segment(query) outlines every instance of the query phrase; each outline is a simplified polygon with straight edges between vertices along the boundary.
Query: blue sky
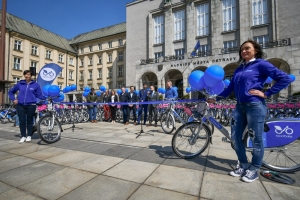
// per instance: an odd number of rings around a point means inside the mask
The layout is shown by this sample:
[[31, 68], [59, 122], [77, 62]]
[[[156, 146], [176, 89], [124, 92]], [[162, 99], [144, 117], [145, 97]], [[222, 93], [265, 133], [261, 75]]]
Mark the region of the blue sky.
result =
[[[19, 17], [57, 34], [69, 39], [79, 34], [126, 21], [126, 4], [133, 1], [131, 0], [7, 0], [7, 12]], [[2, 0], [0, 0], [0, 8], [2, 8]]]

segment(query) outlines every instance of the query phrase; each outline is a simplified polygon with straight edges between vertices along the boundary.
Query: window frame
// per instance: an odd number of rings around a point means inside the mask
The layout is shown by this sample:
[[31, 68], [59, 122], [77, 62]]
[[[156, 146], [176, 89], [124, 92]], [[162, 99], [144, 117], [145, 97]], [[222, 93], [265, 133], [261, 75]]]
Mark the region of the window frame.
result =
[[73, 80], [73, 70], [69, 70], [69, 80]]
[[[14, 57], [14, 64], [13, 69], [16, 70], [21, 70], [21, 59], [23, 58], [18, 57]], [[16, 63], [16, 59], [18, 59], [19, 63]], [[16, 67], [17, 64], [18, 67]]]
[[[203, 3], [201, 4], [196, 6], [197, 23], [196, 28], [197, 36], [202, 36], [209, 35], [210, 33], [210, 4], [208, 3]], [[200, 18], [203, 17], [202, 23], [203, 21], [203, 26], [201, 26], [201, 22]], [[203, 33], [201, 35], [201, 30], [198, 30], [202, 28], [203, 29]], [[205, 10], [205, 12], [201, 12], [201, 9]]]
[[181, 9], [181, 10], [174, 11], [173, 16], [174, 24], [173, 22], [174, 30], [174, 41], [183, 40], [185, 39], [185, 27], [186, 29], [185, 20], [185, 9]]
[[161, 15], [153, 17], [153, 34], [154, 32], [153, 37], [154, 41], [153, 42], [154, 45], [163, 44], [164, 42], [164, 36], [165, 32], [164, 27], [165, 22], [164, 21], [164, 15]]
[[[31, 55], [37, 56], [38, 54], [38, 46], [32, 45], [31, 50]], [[36, 49], [34, 49], [35, 46]], [[34, 52], [35, 50], [35, 54]]]
[[[123, 77], [124, 75], [124, 67], [122, 66], [118, 66], [118, 77]], [[120, 71], [120, 69], [121, 69], [121, 70]]]
[[18, 51], [22, 51], [22, 41], [17, 39], [15, 39], [14, 46], [14, 50]]
[[[268, 0], [251, 0], [252, 16], [252, 26], [257, 26], [270, 23], [269, 22], [269, 15], [268, 4], [269, 4]], [[260, 3], [261, 1], [261, 6], [257, 5], [257, 9], [256, 9], [254, 4], [256, 3], [256, 4]], [[259, 17], [261, 17], [261, 21], [259, 24]], [[258, 13], [259, 10], [263, 11], [260, 13]], [[259, 7], [261, 8], [258, 8]]]
[[[51, 50], [46, 49], [46, 59], [51, 60], [52, 52]], [[48, 56], [49, 56], [49, 57], [48, 58]]]
[[102, 68], [98, 68], [98, 79], [102, 79], [102, 74], [103, 76], [102, 72]]
[[[223, 20], [222, 24], [223, 28], [222, 28], [224, 32], [236, 30], [237, 26], [237, 0], [222, 0], [222, 12]], [[230, 6], [224, 6], [225, 4], [229, 4], [229, 2], [231, 3]], [[227, 12], [230, 13], [230, 14], [225, 13]], [[230, 19], [227, 19], [228, 18]]]

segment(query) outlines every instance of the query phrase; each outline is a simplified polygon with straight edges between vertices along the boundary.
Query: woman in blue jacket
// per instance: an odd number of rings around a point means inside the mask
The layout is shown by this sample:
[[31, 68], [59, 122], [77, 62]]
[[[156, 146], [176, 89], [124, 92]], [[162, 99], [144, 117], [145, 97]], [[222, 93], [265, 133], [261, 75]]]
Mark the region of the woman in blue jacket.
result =
[[[14, 102], [15, 105], [17, 105], [17, 111], [19, 119], [19, 125], [21, 134], [21, 138], [19, 142], [19, 143], [30, 142], [33, 129], [33, 118], [36, 108], [36, 102], [37, 98], [44, 100], [45, 98], [43, 95], [40, 87], [39, 84], [32, 80], [31, 79], [31, 71], [26, 69], [23, 73], [25, 80], [22, 80], [9, 90], [9, 96], [10, 100]], [[16, 99], [14, 94], [18, 91], [19, 91], [18, 98]], [[27, 128], [27, 138], [26, 135], [26, 126]]]
[[[236, 109], [233, 115], [232, 128], [232, 133], [231, 138], [240, 164], [236, 168], [235, 170], [228, 173], [233, 176], [241, 177], [244, 182], [252, 182], [258, 178], [258, 171], [261, 166], [264, 153], [264, 149], [262, 137], [267, 109], [266, 108], [265, 99], [287, 87], [292, 82], [288, 75], [280, 70], [264, 59], [266, 56], [263, 52], [261, 46], [256, 42], [252, 40], [246, 40], [241, 46], [239, 50], [240, 66], [235, 70], [233, 78], [227, 89], [222, 92], [219, 96], [228, 97], [233, 90], [237, 101]], [[248, 163], [244, 144], [243, 144], [242, 139], [243, 131], [248, 124], [249, 133], [253, 144], [253, 155], [251, 163]], [[277, 82], [269, 89], [265, 92], [262, 92], [263, 87], [265, 82], [268, 77], [270, 77]]]

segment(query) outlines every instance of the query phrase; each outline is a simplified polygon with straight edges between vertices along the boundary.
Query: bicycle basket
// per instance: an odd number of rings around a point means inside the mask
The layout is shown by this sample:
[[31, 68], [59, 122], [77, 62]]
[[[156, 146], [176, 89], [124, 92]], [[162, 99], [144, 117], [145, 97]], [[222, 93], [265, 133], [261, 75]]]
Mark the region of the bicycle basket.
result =
[[197, 103], [196, 107], [196, 111], [199, 113], [204, 114], [204, 112], [206, 108], [207, 105], [206, 102], [201, 102]]

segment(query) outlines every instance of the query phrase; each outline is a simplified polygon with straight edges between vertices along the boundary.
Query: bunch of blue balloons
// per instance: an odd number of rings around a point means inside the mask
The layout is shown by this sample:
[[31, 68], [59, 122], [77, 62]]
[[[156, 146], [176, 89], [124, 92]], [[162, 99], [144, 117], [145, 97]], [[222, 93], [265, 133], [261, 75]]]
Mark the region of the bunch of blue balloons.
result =
[[73, 91], [75, 91], [77, 88], [78, 87], [74, 84], [70, 85], [72, 86], [67, 86], [63, 89], [63, 93], [67, 93]]
[[44, 96], [47, 97], [54, 97], [53, 101], [58, 102], [63, 101], [64, 99], [64, 94], [62, 93], [60, 93], [60, 89], [59, 86], [55, 85], [45, 85], [44, 87], [43, 85], [42, 91]]
[[225, 88], [225, 84], [223, 81], [225, 73], [222, 67], [217, 65], [212, 65], [205, 70], [205, 72], [203, 72], [199, 70], [192, 72], [188, 78], [188, 81], [192, 88], [185, 91], [191, 91], [196, 90], [200, 91], [204, 89], [211, 95], [217, 95], [221, 93], [224, 89]]
[[163, 88], [158, 88], [158, 92], [162, 94], [165, 94], [166, 90]]

